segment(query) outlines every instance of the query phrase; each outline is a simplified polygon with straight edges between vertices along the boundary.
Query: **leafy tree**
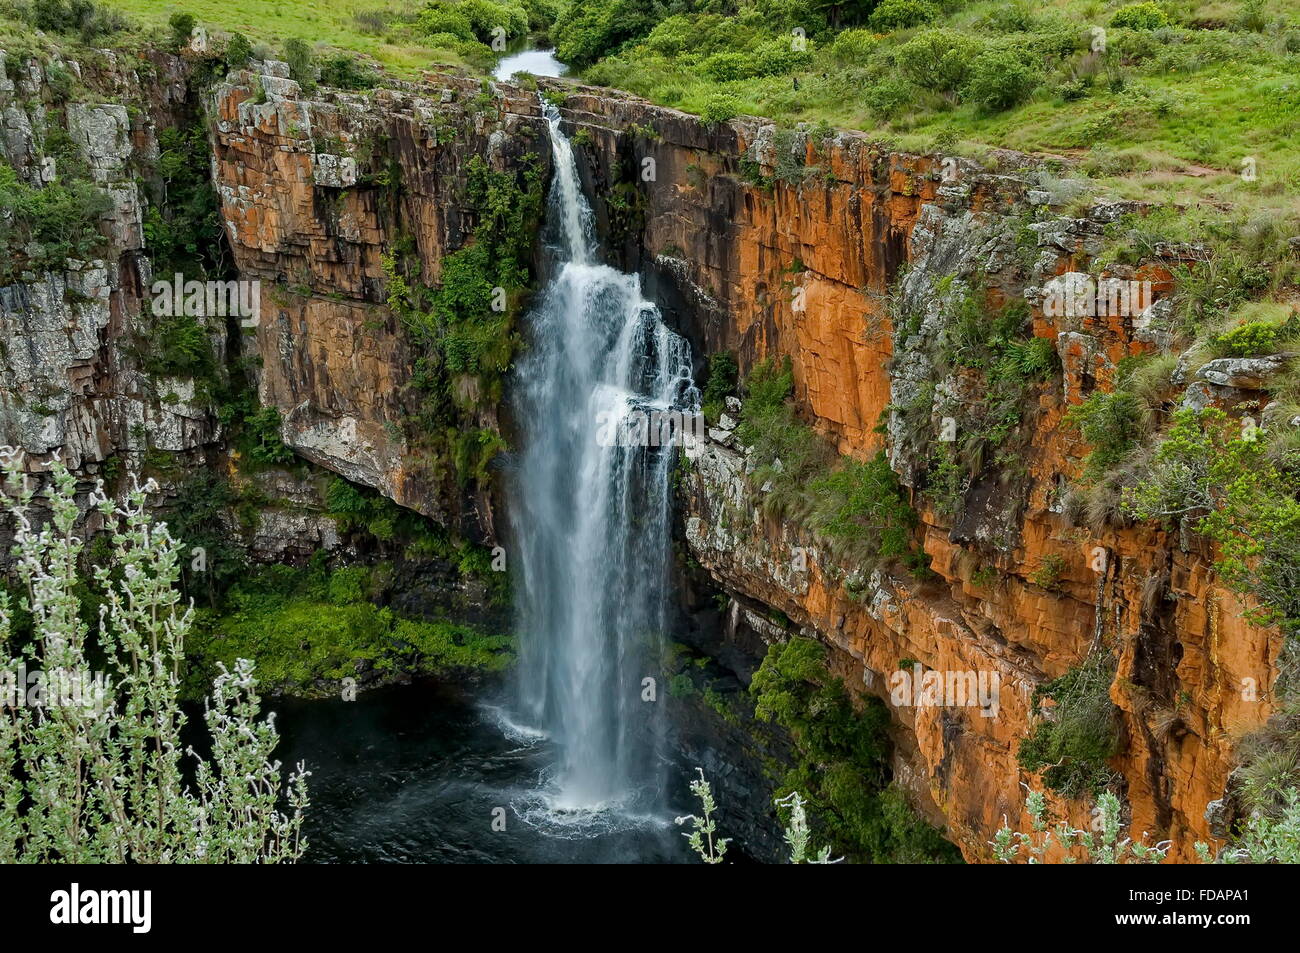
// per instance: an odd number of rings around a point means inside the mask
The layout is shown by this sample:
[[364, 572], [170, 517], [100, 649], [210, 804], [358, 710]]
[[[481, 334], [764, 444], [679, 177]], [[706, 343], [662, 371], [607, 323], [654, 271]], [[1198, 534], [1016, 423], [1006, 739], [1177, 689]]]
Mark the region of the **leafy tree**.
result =
[[[252, 663], [242, 658], [218, 673], [204, 712], [212, 743], [211, 757], [201, 757], [181, 741], [186, 717], [179, 704], [180, 672], [193, 609], [181, 610], [176, 585], [181, 548], [164, 526], [150, 523], [144, 499], [156, 486], [135, 487], [125, 504], [115, 505], [98, 487], [91, 499], [112, 531], [113, 556], [120, 573], [101, 563], [93, 572], [106, 597], [96, 626], [82, 617], [76, 568], [83, 544], [73, 531], [78, 517], [75, 479], [60, 463], [53, 467], [49, 525], [37, 531], [33, 489], [17, 468], [17, 452], [5, 448], [8, 490], [0, 503], [13, 518], [16, 576], [23, 595], [17, 607], [0, 593], [0, 667], [11, 672], [22, 663], [42, 668], [48, 684], [60, 686], [57, 699], [47, 692], [43, 703], [0, 707], [0, 862], [231, 863], [294, 861], [302, 855], [301, 825], [308, 802], [303, 765], [283, 779], [279, 762], [270, 759], [279, 739], [272, 716], [262, 720]], [[12, 640], [15, 609], [30, 614], [34, 640], [19, 656]], [[187, 782], [183, 754], [193, 757], [193, 782]]]
[[1039, 82], [1039, 73], [1026, 64], [1017, 52], [1007, 49], [990, 49], [980, 54], [971, 64], [968, 78], [960, 91], [963, 99], [989, 112], [998, 112], [1012, 108], [1027, 99]]
[[310, 91], [315, 88], [317, 76], [312, 51], [305, 41], [297, 37], [293, 37], [286, 41], [283, 54], [290, 70], [291, 78], [300, 83], [304, 90]]
[[244, 34], [236, 32], [231, 35], [225, 51], [225, 61], [230, 68], [241, 68], [247, 65], [252, 57], [253, 49], [251, 43]]
[[186, 48], [190, 42], [196, 23], [195, 17], [191, 14], [179, 11], [172, 14], [169, 20], [169, 26], [171, 30], [172, 45], [179, 50]]

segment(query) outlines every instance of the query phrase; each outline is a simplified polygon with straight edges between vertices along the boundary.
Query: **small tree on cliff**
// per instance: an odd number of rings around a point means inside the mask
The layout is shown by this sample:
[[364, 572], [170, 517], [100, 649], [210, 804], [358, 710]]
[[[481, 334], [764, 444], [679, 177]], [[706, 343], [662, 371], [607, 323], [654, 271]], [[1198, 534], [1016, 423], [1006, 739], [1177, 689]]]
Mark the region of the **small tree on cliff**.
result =
[[0, 509], [12, 515], [18, 598], [0, 590], [0, 862], [269, 862], [297, 860], [305, 846], [299, 834], [307, 797], [302, 764], [283, 783], [280, 764], [269, 759], [279, 739], [272, 715], [262, 721], [251, 661], [239, 660], [232, 671], [223, 667], [204, 706], [213, 752], [206, 760], [188, 749], [195, 762], [192, 786], [183, 776], [181, 731], [186, 720], [178, 698], [184, 639], [194, 611], [178, 607], [179, 544], [145, 514], [145, 498], [156, 486], [136, 487], [124, 505], [105, 498], [101, 482], [91, 497], [111, 532], [112, 569], [100, 559], [94, 569], [100, 603], [94, 641], [82, 607], [86, 591], [76, 574], [83, 543], [72, 531], [78, 515], [75, 479], [56, 461], [47, 503], [52, 518], [39, 530], [33, 521], [33, 491], [10, 448], [0, 448], [8, 482], [0, 496]]

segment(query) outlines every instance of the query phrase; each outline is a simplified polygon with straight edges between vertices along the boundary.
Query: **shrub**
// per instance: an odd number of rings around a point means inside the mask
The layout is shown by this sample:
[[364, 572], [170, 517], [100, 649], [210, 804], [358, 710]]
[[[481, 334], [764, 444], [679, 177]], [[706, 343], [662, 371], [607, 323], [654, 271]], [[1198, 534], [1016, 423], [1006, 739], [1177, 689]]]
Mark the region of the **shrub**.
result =
[[1151, 414], [1145, 403], [1135, 395], [1122, 390], [1109, 393], [1096, 391], [1085, 401], [1070, 410], [1064, 418], [1065, 425], [1076, 427], [1092, 449], [1087, 459], [1084, 474], [1087, 480], [1098, 480], [1109, 470], [1122, 462], [1146, 434], [1151, 426]]
[[428, 6], [419, 13], [416, 23], [418, 30], [427, 36], [449, 35], [461, 41], [475, 41], [474, 30], [469, 18], [457, 8], [443, 4]]
[[1117, 28], [1128, 28], [1138, 30], [1155, 30], [1169, 25], [1169, 19], [1166, 13], [1154, 2], [1140, 2], [1126, 5], [1118, 9], [1112, 17], [1110, 25]]
[[1048, 554], [1042, 560], [1039, 567], [1030, 576], [1030, 580], [1039, 587], [1050, 591], [1058, 588], [1065, 568], [1065, 558], [1059, 554]]
[[29, 8], [17, 7], [30, 24], [38, 30], [65, 34], [78, 33], [83, 41], [90, 42], [101, 36], [125, 29], [130, 25], [118, 11], [98, 6], [89, 0], [35, 0]]
[[1287, 321], [1281, 323], [1265, 320], [1245, 320], [1211, 339], [1210, 346], [1214, 353], [1222, 356], [1245, 357], [1276, 353], [1284, 340], [1295, 336], [1298, 322], [1293, 314]]
[[925, 0], [882, 0], [870, 14], [869, 24], [875, 31], [883, 33], [913, 27], [936, 19], [939, 14], [938, 8]]
[[[146, 496], [156, 485], [135, 489], [124, 504], [93, 495], [112, 548], [97, 564], [104, 609], [96, 619], [83, 617], [75, 569], [84, 547], [74, 528], [79, 519], [75, 478], [56, 460], [47, 501], [52, 520], [31, 512], [32, 491], [26, 476], [11, 471], [2, 509], [13, 516], [14, 571], [24, 591], [25, 616], [35, 641], [20, 654], [14, 654], [14, 616], [8, 595], [0, 591], [0, 671], [19, 671], [20, 662], [61, 676], [61, 684], [79, 692], [81, 704], [49, 707], [17, 704], [0, 719], [0, 791], [0, 861], [11, 863], [243, 863], [295, 861], [306, 847], [300, 836], [307, 795], [303, 764], [285, 778], [272, 755], [280, 740], [273, 719], [263, 719], [253, 664], [245, 656], [202, 686], [211, 755], [196, 755], [176, 685], [195, 613], [179, 606], [178, 566], [186, 560], [180, 544], [146, 516]], [[45, 524], [38, 536], [31, 526]]]
[[883, 449], [868, 461], [860, 461], [846, 458], [836, 470], [813, 481], [809, 489], [819, 505], [811, 523], [833, 542], [849, 548], [867, 561], [883, 562], [910, 554], [912, 532], [919, 519], [910, 506]]
[[61, 267], [68, 258], [91, 259], [104, 245], [104, 238], [98, 227], [101, 217], [113, 207], [109, 196], [90, 182], [73, 178], [61, 179], [38, 188], [27, 185], [8, 164], [0, 160], [0, 247], [6, 260], [0, 264], [0, 274], [12, 274], [22, 260], [29, 258], [31, 264], [40, 267]]
[[1068, 850], [1081, 848], [1086, 852], [1089, 863], [1097, 864], [1144, 863], [1161, 863], [1167, 855], [1170, 842], [1166, 841], [1152, 845], [1145, 842], [1145, 833], [1136, 843], [1127, 837], [1121, 838], [1121, 803], [1115, 794], [1107, 790], [1098, 795], [1093, 830], [1073, 829], [1065, 820], [1050, 826], [1045, 796], [1040, 792], [1031, 790], [1026, 799], [1026, 809], [1032, 820], [1032, 833], [1013, 832], [1008, 825], [1000, 829], [991, 843], [996, 859], [1002, 863], [1013, 863], [1020, 852], [1024, 850], [1027, 863], [1043, 863], [1055, 837], [1060, 846]]
[[230, 36], [225, 52], [225, 61], [230, 68], [241, 68], [247, 65], [252, 57], [252, 44], [244, 34], [236, 32]]
[[308, 90], [316, 86], [316, 73], [313, 54], [305, 41], [297, 37], [293, 37], [285, 42], [283, 55], [289, 67], [291, 78], [300, 83], [304, 89]]
[[854, 65], [862, 65], [878, 47], [880, 43], [879, 38], [869, 30], [861, 29], [851, 29], [838, 32], [830, 48], [831, 55], [839, 62]]
[[181, 313], [154, 317], [149, 330], [148, 345], [143, 354], [143, 367], [149, 374], [159, 377], [175, 377], [201, 379], [208, 379], [216, 372], [216, 362], [208, 332], [196, 317]]
[[895, 61], [906, 77], [923, 88], [944, 92], [955, 92], [966, 81], [971, 63], [983, 49], [983, 44], [974, 37], [950, 29], [932, 29], [918, 33], [894, 52]]
[[782, 75], [812, 67], [813, 55], [810, 49], [796, 50], [788, 40], [783, 39], [761, 44], [748, 54], [752, 62], [751, 75], [756, 77]]
[[889, 76], [865, 88], [862, 93], [863, 100], [870, 109], [884, 117], [890, 117], [914, 101], [918, 91], [915, 85], [901, 77]]
[[293, 450], [284, 443], [282, 437], [282, 423], [280, 413], [276, 407], [270, 405], [244, 419], [240, 445], [254, 462], [269, 465], [282, 465], [291, 463], [296, 459]]
[[1005, 49], [987, 50], [976, 58], [971, 65], [968, 78], [961, 88], [961, 94], [964, 100], [991, 112], [1003, 111], [1019, 104], [1029, 97], [1038, 83], [1038, 73], [1027, 65], [1016, 52]]
[[736, 52], [724, 52], [711, 55], [700, 66], [700, 70], [708, 77], [720, 82], [724, 82], [742, 79], [753, 75], [753, 67], [751, 58], [748, 54]]
[[[1106, 761], [1116, 752], [1119, 742], [1119, 723], [1108, 691], [1114, 676], [1115, 662], [1109, 654], [1097, 652], [1065, 674], [1035, 689], [1031, 702], [1034, 714], [1042, 719], [1019, 745], [1017, 756], [1020, 768], [1033, 772], [1042, 771], [1043, 782], [1050, 789], [1070, 798], [1101, 791], [1108, 779]], [[1055, 702], [1048, 713], [1042, 702], [1049, 699]]]
[[706, 100], [700, 112], [701, 118], [710, 123], [720, 123], [728, 121], [739, 114], [740, 106], [735, 97], [722, 93], [713, 93]]
[[468, 19], [475, 37], [481, 42], [489, 43], [496, 37], [494, 31], [498, 30], [504, 31], [506, 37], [520, 37], [528, 31], [528, 15], [521, 7], [509, 4], [492, 2], [492, 0], [457, 0], [456, 9]]
[[790, 734], [796, 763], [778, 779], [782, 796], [797, 790], [806, 792], [814, 826], [851, 858], [871, 862], [949, 862], [958, 859], [956, 849], [910, 811], [889, 784], [888, 711], [877, 697], [864, 698], [858, 708], [840, 680], [832, 676], [827, 666], [825, 648], [814, 640], [797, 636], [784, 643], [772, 643], [749, 688], [755, 700], [755, 717], [761, 722], [774, 722]]
[[320, 74], [320, 82], [324, 85], [343, 89], [356, 90], [373, 88], [379, 81], [379, 74], [358, 58], [342, 53], [332, 56], [321, 65]]
[[178, 11], [172, 14], [169, 19], [169, 25], [171, 32], [171, 39], [173, 47], [179, 50], [184, 49], [189, 45], [196, 23], [194, 15]]
[[710, 355], [708, 377], [702, 396], [702, 411], [708, 420], [716, 422], [724, 407], [724, 398], [736, 392], [738, 380], [738, 367], [734, 356], [729, 350]]
[[1294, 477], [1268, 458], [1266, 442], [1215, 407], [1198, 412], [1189, 408], [1176, 411], [1171, 427], [1134, 486], [1127, 489], [1121, 506], [1136, 519], [1160, 519], [1191, 527], [1217, 544], [1216, 570], [1234, 591], [1253, 596], [1260, 604], [1248, 610], [1247, 618], [1254, 623], [1279, 625], [1288, 634], [1300, 631], [1300, 502], [1296, 498]]

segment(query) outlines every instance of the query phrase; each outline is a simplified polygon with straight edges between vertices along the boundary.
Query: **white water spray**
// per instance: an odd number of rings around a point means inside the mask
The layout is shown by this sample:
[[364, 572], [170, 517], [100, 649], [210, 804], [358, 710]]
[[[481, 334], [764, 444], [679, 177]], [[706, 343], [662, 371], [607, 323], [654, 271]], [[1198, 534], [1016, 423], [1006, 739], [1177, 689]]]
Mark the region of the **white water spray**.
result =
[[517, 549], [520, 613], [519, 700], [526, 715], [557, 744], [559, 761], [547, 788], [551, 810], [586, 812], [645, 805], [660, 773], [649, 730], [666, 686], [658, 684], [659, 701], [643, 701], [643, 678], [660, 678], [658, 661], [670, 602], [667, 574], [670, 539], [670, 472], [673, 447], [606, 445], [599, 437], [602, 422], [631, 415], [696, 411], [689, 344], [665, 326], [656, 307], [642, 296], [638, 277], [598, 263], [591, 208], [584, 197], [571, 145], [561, 132], [558, 110], [544, 104], [555, 164], [546, 217], [554, 260], [551, 277], [528, 320], [532, 346], [518, 367], [515, 406], [522, 447], [511, 495], [511, 521]]

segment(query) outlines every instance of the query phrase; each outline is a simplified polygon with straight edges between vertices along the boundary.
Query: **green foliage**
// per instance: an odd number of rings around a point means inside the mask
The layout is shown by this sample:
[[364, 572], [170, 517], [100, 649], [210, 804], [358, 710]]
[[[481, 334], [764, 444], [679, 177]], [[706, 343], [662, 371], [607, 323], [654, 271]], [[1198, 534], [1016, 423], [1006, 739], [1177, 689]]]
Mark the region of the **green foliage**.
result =
[[1111, 392], [1094, 391], [1085, 401], [1071, 409], [1064, 418], [1064, 424], [1077, 428], [1092, 448], [1086, 461], [1084, 471], [1085, 480], [1096, 481], [1124, 461], [1150, 429], [1151, 417], [1149, 408], [1138, 396], [1126, 390], [1121, 389]]
[[197, 381], [210, 381], [215, 377], [217, 365], [208, 331], [195, 317], [181, 313], [151, 317], [147, 345], [142, 346], [140, 356], [143, 369], [152, 376], [191, 378]]
[[234, 32], [228, 42], [224, 54], [225, 61], [230, 68], [235, 69], [242, 68], [248, 65], [253, 53], [252, 44], [244, 34], [239, 32]]
[[[180, 561], [180, 581], [184, 595], [208, 606], [216, 605], [231, 583], [245, 574], [248, 557], [227, 522], [239, 500], [229, 483], [211, 470], [201, 469], [189, 475], [179, 485], [166, 521], [170, 533], [189, 557]], [[194, 548], [200, 549], [201, 556], [196, 563]]]
[[817, 502], [810, 524], [837, 545], [851, 552], [866, 554], [877, 561], [887, 561], [911, 555], [913, 531], [919, 519], [909, 504], [885, 453], [882, 449], [866, 462], [845, 457], [836, 469], [812, 482], [809, 490]]
[[329, 572], [317, 566], [303, 570], [277, 564], [232, 587], [220, 612], [201, 611], [191, 645], [193, 662], [187, 679], [201, 678], [208, 667], [240, 657], [256, 659], [265, 682], [299, 695], [333, 694], [339, 679], [356, 676], [371, 667], [381, 673], [411, 673], [443, 675], [458, 671], [499, 672], [511, 663], [510, 638], [486, 634], [472, 627], [444, 621], [425, 621], [403, 618], [370, 602], [371, 572], [359, 566]]
[[467, 15], [451, 4], [442, 3], [428, 5], [418, 16], [418, 26], [425, 35], [447, 35], [463, 41], [474, 41], [475, 37], [472, 25]]
[[466, 199], [477, 222], [471, 242], [442, 259], [438, 285], [432, 288], [419, 279], [410, 241], [399, 242], [394, 254], [384, 258], [388, 302], [410, 335], [418, 352], [413, 377], [414, 388], [421, 401], [419, 413], [407, 422], [411, 442], [424, 447], [430, 461], [451, 461], [461, 483], [488, 479], [490, 459], [506, 445], [499, 435], [471, 426], [467, 420], [482, 406], [495, 406], [502, 398], [503, 381], [520, 341], [514, 327], [517, 305], [529, 284], [532, 246], [542, 209], [541, 169], [534, 160], [520, 173], [491, 170], [479, 156], [468, 161]]
[[729, 351], [721, 351], [711, 355], [709, 359], [709, 374], [701, 397], [702, 411], [709, 422], [716, 422], [723, 411], [725, 397], [736, 393], [738, 385], [738, 369], [734, 354]]
[[88, 43], [128, 28], [129, 24], [119, 12], [110, 8], [98, 5], [88, 0], [32, 0], [30, 6], [18, 10], [34, 28], [44, 32], [66, 34], [78, 34], [82, 41]]
[[[1034, 715], [1040, 718], [1028, 737], [1022, 739], [1017, 753], [1018, 763], [1023, 770], [1042, 773], [1043, 782], [1049, 788], [1067, 797], [1075, 798], [1087, 793], [1098, 793], [1110, 781], [1106, 762], [1116, 752], [1119, 742], [1119, 722], [1108, 692], [1115, 672], [1115, 659], [1107, 653], [1097, 652], [1063, 675], [1038, 687], [1031, 698]], [[1042, 703], [1049, 699], [1056, 703], [1047, 710]]]
[[187, 47], [190, 42], [196, 23], [195, 17], [191, 14], [185, 12], [177, 11], [172, 14], [169, 19], [169, 24], [173, 49], [181, 50]]
[[754, 448], [751, 484], [763, 493], [762, 506], [773, 515], [784, 513], [799, 519], [840, 555], [870, 565], [901, 558], [916, 559], [910, 539], [918, 518], [908, 503], [883, 451], [866, 461], [836, 455], [823, 438], [797, 418], [789, 398], [794, 381], [788, 356], [781, 364], [768, 360], [756, 365], [746, 379], [746, 393], [737, 434], [741, 443]]
[[781, 793], [806, 792], [814, 823], [832, 843], [836, 852], [864, 862], [954, 861], [958, 856], [956, 850], [908, 810], [889, 790], [888, 713], [883, 703], [871, 696], [856, 706], [841, 681], [829, 674], [822, 644], [799, 636], [788, 641], [771, 645], [750, 686], [756, 701], [755, 715], [761, 720], [774, 722], [790, 734], [797, 762], [781, 779]]
[[163, 184], [166, 201], [149, 205], [144, 222], [144, 233], [148, 250], [155, 266], [155, 274], [166, 280], [178, 273], [201, 280], [227, 276], [231, 264], [225, 258], [226, 244], [216, 193], [211, 181], [207, 129], [201, 119], [184, 126], [171, 127], [160, 130], [157, 173]]
[[1169, 18], [1162, 8], [1154, 2], [1142, 2], [1129, 4], [1119, 8], [1111, 17], [1110, 26], [1118, 28], [1126, 28], [1138, 30], [1155, 30], [1169, 25]]
[[1300, 330], [1300, 321], [1293, 312], [1283, 323], [1266, 320], [1247, 320], [1236, 324], [1224, 332], [1213, 337], [1210, 342], [1211, 351], [1220, 356], [1247, 357], [1277, 353], [1285, 342], [1293, 341]]
[[549, 33], [556, 45], [557, 56], [563, 61], [578, 67], [589, 65], [631, 39], [649, 34], [660, 17], [652, 0], [569, 0], [560, 10]]
[[[331, 478], [325, 493], [326, 512], [337, 521], [341, 531], [367, 534], [380, 542], [395, 542], [407, 545], [423, 544], [424, 549], [430, 548], [442, 541], [428, 526], [426, 520], [418, 514], [399, 506], [390, 499], [374, 490], [356, 485], [336, 476]], [[433, 540], [424, 540], [432, 534]]]
[[310, 91], [315, 88], [317, 77], [312, 50], [302, 38], [292, 37], [285, 42], [283, 50], [283, 57], [289, 67], [291, 78], [299, 83], [305, 91]]
[[1062, 555], [1053, 553], [1044, 556], [1039, 566], [1030, 576], [1030, 581], [1041, 588], [1051, 591], [1058, 588], [1065, 568], [1065, 560]]
[[872, 12], [868, 21], [872, 28], [881, 33], [913, 27], [934, 20], [939, 16], [939, 9], [927, 0], [882, 0]]
[[[101, 496], [96, 507], [112, 543], [94, 557], [103, 610], [93, 619], [83, 615], [76, 569], [83, 549], [75, 478], [56, 460], [51, 491], [42, 496], [43, 517], [32, 512], [34, 491], [24, 475], [12, 470], [0, 503], [13, 521], [14, 576], [22, 593], [21, 618], [16, 619], [6, 591], [0, 591], [0, 671], [17, 672], [21, 664], [44, 673], [53, 698], [5, 708], [0, 728], [0, 863], [269, 863], [298, 860], [305, 846], [299, 837], [307, 798], [303, 764], [286, 777], [272, 755], [280, 740], [272, 718], [263, 718], [252, 663], [244, 657], [194, 689], [202, 697], [210, 742], [204, 755], [195, 753], [177, 680], [193, 619], [176, 590], [180, 548], [146, 516], [146, 488], [135, 488], [123, 504]], [[14, 622], [30, 626], [33, 642], [15, 655]]]
[[920, 87], [941, 92], [954, 92], [966, 82], [972, 64], [982, 49], [982, 42], [967, 34], [948, 29], [935, 29], [920, 32], [894, 51], [894, 61], [905, 77]]
[[[969, 399], [936, 398], [932, 388], [919, 393], [914, 406], [899, 408], [907, 423], [912, 454], [929, 465], [925, 490], [944, 514], [955, 515], [967, 481], [975, 479], [991, 464], [1014, 476], [1020, 463], [1015, 448], [1029, 438], [1022, 425], [1027, 408], [1040, 383], [1056, 372], [1059, 364], [1053, 340], [1028, 335], [1028, 310], [1023, 301], [1014, 300], [992, 312], [982, 295], [970, 288], [946, 286], [942, 281], [946, 322], [938, 343], [942, 348], [940, 360], [979, 373], [984, 386], [971, 389]], [[897, 322], [896, 341], [901, 348], [918, 348], [914, 329], [902, 315]], [[937, 416], [943, 423], [942, 441], [952, 446], [934, 446], [933, 420]]]
[[380, 75], [357, 57], [339, 52], [327, 58], [321, 63], [319, 80], [322, 85], [351, 90], [370, 89], [379, 84]]
[[273, 406], [268, 406], [244, 418], [239, 445], [242, 452], [255, 463], [271, 466], [280, 466], [289, 464], [295, 461], [296, 457], [294, 453], [282, 440], [282, 422], [278, 409]]
[[1292, 460], [1281, 465], [1270, 456], [1256, 429], [1230, 420], [1222, 410], [1207, 408], [1199, 412], [1188, 408], [1175, 412], [1173, 422], [1134, 486], [1127, 488], [1122, 505], [1133, 518], [1162, 520], [1182, 525], [1185, 521], [1216, 544], [1216, 570], [1233, 591], [1254, 597], [1258, 603], [1246, 616], [1255, 623], [1279, 625], [1288, 635], [1300, 631], [1300, 503], [1297, 499], [1297, 477]]
[[25, 267], [62, 269], [68, 258], [91, 259], [102, 253], [106, 242], [98, 227], [100, 220], [112, 207], [110, 196], [90, 182], [78, 179], [60, 179], [41, 187], [33, 187], [22, 181], [10, 165], [0, 160], [0, 249], [5, 259], [0, 266], [0, 279], [13, 280]]
[[740, 106], [738, 101], [735, 97], [725, 93], [715, 93], [708, 98], [700, 112], [701, 119], [710, 123], [723, 123], [733, 118], [740, 113]]
[[980, 54], [971, 64], [969, 75], [962, 87], [962, 96], [964, 100], [990, 112], [1006, 111], [1026, 100], [1038, 84], [1040, 73], [1027, 63], [1014, 51], [1003, 49], [991, 49]]

